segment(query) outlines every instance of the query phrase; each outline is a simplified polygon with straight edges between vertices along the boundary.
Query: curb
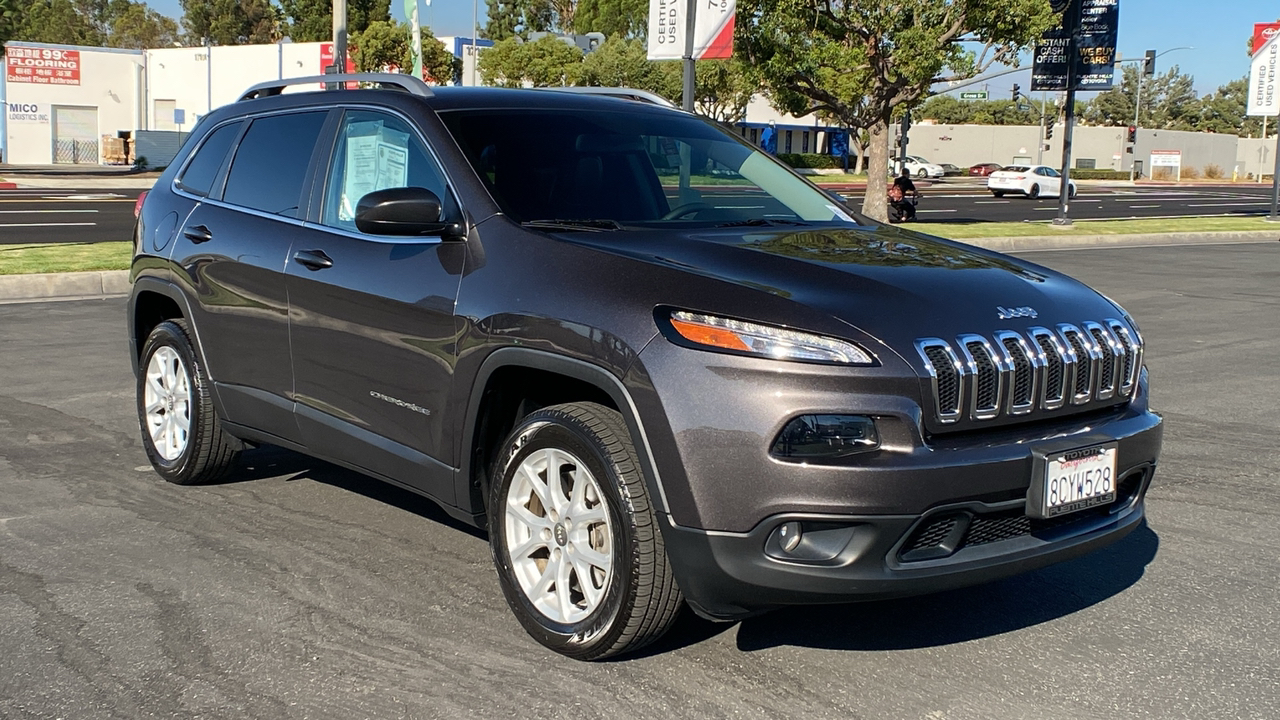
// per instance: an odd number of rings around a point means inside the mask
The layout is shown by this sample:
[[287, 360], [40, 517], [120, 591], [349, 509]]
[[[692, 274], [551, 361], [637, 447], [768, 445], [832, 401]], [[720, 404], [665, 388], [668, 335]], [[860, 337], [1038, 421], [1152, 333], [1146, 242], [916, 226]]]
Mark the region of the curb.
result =
[[1280, 240], [1280, 227], [1273, 231], [1249, 231], [1182, 233], [1160, 233], [1070, 236], [1055, 235], [1039, 236], [954, 239], [955, 241], [1001, 252], [1018, 252], [1040, 250], [1052, 250], [1163, 245], [1204, 244], [1229, 244]]
[[5, 302], [115, 296], [128, 294], [130, 290], [129, 270], [101, 271], [6, 275], [0, 276], [0, 302]]

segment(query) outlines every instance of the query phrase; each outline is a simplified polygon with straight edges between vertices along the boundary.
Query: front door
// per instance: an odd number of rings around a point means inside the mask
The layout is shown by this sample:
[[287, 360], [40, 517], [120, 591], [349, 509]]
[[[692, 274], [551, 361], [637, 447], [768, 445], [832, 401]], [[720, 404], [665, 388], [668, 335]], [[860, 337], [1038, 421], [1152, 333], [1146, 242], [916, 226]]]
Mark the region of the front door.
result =
[[354, 209], [361, 196], [375, 190], [406, 186], [426, 187], [443, 199], [447, 214], [460, 213], [439, 166], [419, 135], [399, 116], [372, 110], [347, 110], [339, 124], [331, 158], [316, 174], [326, 183], [319, 211], [294, 243], [287, 271], [297, 421], [309, 450], [417, 488], [448, 504], [454, 501], [451, 449], [443, 434], [459, 329], [454, 317], [465, 244], [433, 237], [396, 238], [363, 234], [354, 227]]

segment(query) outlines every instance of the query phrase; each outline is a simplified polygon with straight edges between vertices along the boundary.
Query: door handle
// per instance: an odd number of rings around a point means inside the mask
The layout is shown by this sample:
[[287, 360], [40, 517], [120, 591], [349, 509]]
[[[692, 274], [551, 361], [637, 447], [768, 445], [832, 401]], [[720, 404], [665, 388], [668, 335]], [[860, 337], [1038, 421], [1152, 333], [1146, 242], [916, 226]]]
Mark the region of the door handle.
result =
[[321, 250], [303, 250], [295, 252], [293, 259], [297, 262], [310, 270], [315, 271], [331, 267], [334, 261]]
[[183, 232], [184, 236], [190, 240], [195, 244], [198, 244], [212, 240], [212, 233], [205, 225], [196, 225], [185, 228]]

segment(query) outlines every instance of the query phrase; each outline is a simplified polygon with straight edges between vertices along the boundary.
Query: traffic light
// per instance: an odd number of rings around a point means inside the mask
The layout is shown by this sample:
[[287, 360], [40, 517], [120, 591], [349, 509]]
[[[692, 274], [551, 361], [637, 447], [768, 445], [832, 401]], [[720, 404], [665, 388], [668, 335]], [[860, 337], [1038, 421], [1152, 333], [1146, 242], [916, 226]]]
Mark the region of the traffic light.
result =
[[1128, 127], [1127, 142], [1132, 144], [1136, 143], [1137, 133], [1137, 127], [1132, 125]]
[[1155, 75], [1155, 67], [1156, 51], [1152, 50], [1148, 50], [1145, 54], [1143, 68], [1143, 75], [1146, 77], [1150, 77]]
[[1052, 139], [1054, 129], [1052, 124], [1046, 125], [1044, 133], [1044, 139], [1047, 141]]
[[1016, 101], [1020, 96], [1020, 84], [1014, 83], [1012, 89], [1012, 99]]

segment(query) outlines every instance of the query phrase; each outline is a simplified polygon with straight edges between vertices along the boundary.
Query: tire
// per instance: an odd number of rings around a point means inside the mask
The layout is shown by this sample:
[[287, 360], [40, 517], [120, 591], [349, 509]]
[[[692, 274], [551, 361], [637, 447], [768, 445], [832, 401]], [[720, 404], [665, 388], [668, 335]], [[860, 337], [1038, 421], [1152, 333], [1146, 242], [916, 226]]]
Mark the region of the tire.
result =
[[1074, 185], [1070, 185], [1068, 193], [1069, 199], [1074, 199], [1077, 195], [1077, 190]]
[[180, 318], [160, 323], [152, 330], [143, 346], [136, 388], [136, 399], [144, 450], [155, 471], [169, 482], [181, 485], [193, 485], [215, 481], [226, 475], [234, 466], [243, 444], [225, 432], [211, 397], [211, 383], [194, 350], [186, 322]]
[[918, 178], [923, 179], [927, 178], [928, 174], [926, 169], [920, 168], [916, 174]]
[[1040, 186], [1037, 184], [1033, 184], [1030, 189], [1028, 193], [1028, 197], [1034, 199], [1039, 198], [1040, 194]]
[[1005, 192], [1001, 191], [992, 191], [993, 196], [997, 198], [1000, 198], [1004, 197]]
[[[683, 596], [675, 583], [651, 502], [629, 434], [620, 413], [595, 403], [572, 403], [548, 407], [528, 415], [514, 429], [497, 461], [489, 500], [488, 526], [492, 555], [506, 600], [522, 626], [534, 639], [556, 652], [580, 660], [597, 660], [637, 650], [665, 634], [683, 606]], [[559, 467], [559, 492], [545, 481], [550, 465]], [[591, 520], [574, 523], [569, 512]], [[607, 567], [598, 559], [607, 554]], [[544, 494], [552, 507], [542, 504]]]

